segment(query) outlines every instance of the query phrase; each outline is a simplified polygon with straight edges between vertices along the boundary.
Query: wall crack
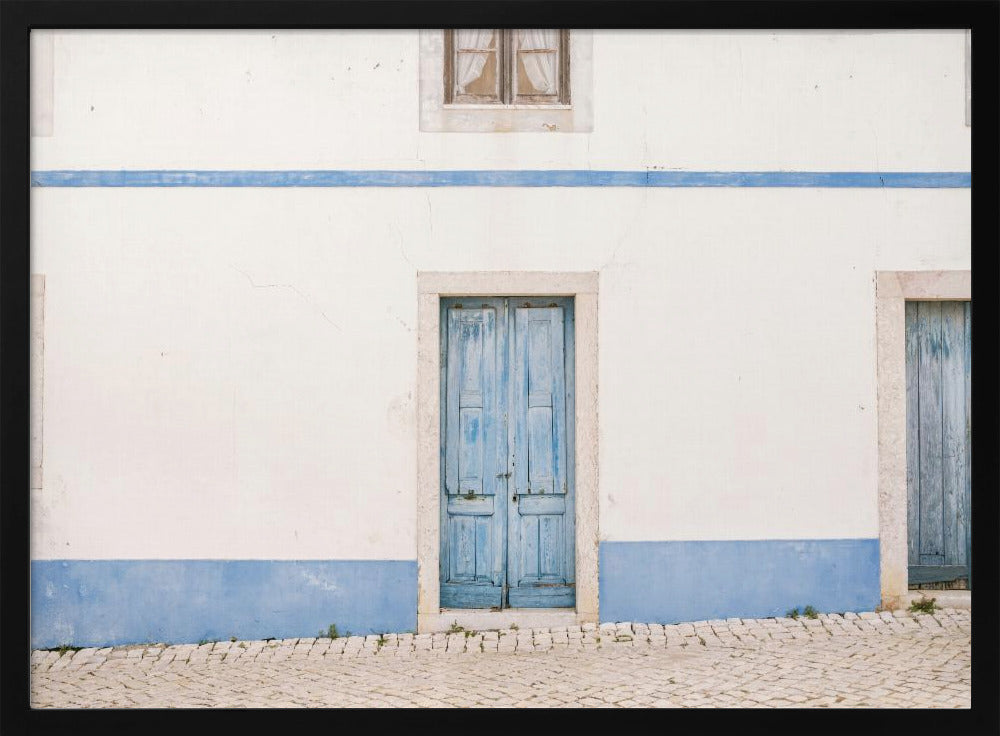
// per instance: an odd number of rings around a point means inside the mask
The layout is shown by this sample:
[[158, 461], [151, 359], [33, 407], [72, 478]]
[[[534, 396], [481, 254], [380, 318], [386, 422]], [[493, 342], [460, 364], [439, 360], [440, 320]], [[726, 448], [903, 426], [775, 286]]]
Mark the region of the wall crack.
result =
[[308, 297], [296, 287], [291, 284], [276, 283], [270, 284], [257, 284], [248, 273], [231, 264], [232, 269], [243, 275], [253, 288], [259, 289], [278, 288], [288, 289], [292, 291], [297, 295], [326, 321], [338, 330], [342, 332], [342, 328], [336, 323]]

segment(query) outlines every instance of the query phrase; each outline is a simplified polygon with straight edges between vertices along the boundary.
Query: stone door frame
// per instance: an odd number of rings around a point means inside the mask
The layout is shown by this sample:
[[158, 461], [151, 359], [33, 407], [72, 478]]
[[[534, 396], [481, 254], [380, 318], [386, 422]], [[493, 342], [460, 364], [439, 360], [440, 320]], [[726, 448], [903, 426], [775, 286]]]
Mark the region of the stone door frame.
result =
[[878, 420], [878, 491], [881, 599], [883, 607], [895, 607], [903, 603], [908, 593], [907, 530], [905, 310], [905, 301], [971, 300], [971, 270], [948, 270], [944, 271], [876, 271], [877, 406]]
[[439, 553], [440, 537], [440, 298], [451, 296], [574, 296], [576, 356], [575, 435], [576, 502], [575, 507], [576, 541], [576, 612], [559, 609], [543, 609], [470, 612], [480, 628], [505, 628], [522, 616], [531, 619], [534, 626], [543, 626], [550, 617], [553, 625], [566, 625], [567, 612], [577, 623], [598, 622], [598, 356], [598, 272], [495, 272], [417, 272], [418, 311], [417, 440], [417, 498], [418, 632], [434, 631], [451, 623], [452, 612], [443, 613], [440, 607]]

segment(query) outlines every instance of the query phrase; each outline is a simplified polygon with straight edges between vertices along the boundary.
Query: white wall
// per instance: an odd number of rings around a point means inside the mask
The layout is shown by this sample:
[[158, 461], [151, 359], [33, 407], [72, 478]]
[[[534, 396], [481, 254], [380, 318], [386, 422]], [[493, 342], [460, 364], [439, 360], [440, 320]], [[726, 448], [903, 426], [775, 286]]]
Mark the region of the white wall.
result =
[[[32, 193], [32, 272], [45, 274], [44, 488], [33, 494], [33, 558], [117, 558], [414, 559], [416, 546], [416, 270], [600, 270], [601, 537], [619, 540], [877, 537], [874, 270], [969, 269], [970, 190], [782, 189], [33, 189]], [[54, 39], [53, 137], [33, 139], [33, 168], [639, 168], [656, 165], [704, 170], [969, 170], [961, 32], [841, 34], [594, 33], [594, 134], [419, 134], [415, 32], [316, 33], [58, 33]], [[643, 59], [655, 72], [624, 80], [621, 72]]]
[[838, 170], [969, 171], [971, 134], [964, 124], [964, 31], [741, 33], [639, 31], [593, 31], [593, 133], [444, 134], [419, 132], [418, 31], [314, 31], [72, 31], [55, 34], [53, 137], [34, 139], [32, 168], [529, 168], [564, 167], [630, 169], [656, 166], [697, 170]]

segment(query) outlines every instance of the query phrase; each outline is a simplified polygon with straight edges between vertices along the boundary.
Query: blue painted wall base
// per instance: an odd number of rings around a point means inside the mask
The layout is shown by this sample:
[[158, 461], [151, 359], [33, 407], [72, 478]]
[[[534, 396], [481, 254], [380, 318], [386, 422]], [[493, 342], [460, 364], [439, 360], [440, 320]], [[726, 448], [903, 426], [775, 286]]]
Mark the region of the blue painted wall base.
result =
[[[209, 640], [311, 637], [335, 623], [339, 631], [360, 634], [407, 631], [416, 629], [417, 593], [416, 561], [116, 560], [57, 560], [31, 562], [31, 648], [111, 645], [147, 642], [179, 643]], [[878, 539], [872, 539], [817, 540], [604, 542], [600, 546], [600, 620], [672, 623], [719, 618], [781, 616], [794, 607], [810, 605], [823, 612], [874, 610], [880, 600]]]
[[601, 542], [600, 549], [600, 621], [626, 621], [668, 623], [737, 617], [744, 618], [783, 616], [792, 608], [811, 605], [821, 612], [872, 611], [880, 602], [879, 539], [839, 539], [827, 540]]
[[64, 645], [97, 646], [149, 642], [179, 643], [212, 640], [311, 637], [335, 623], [342, 634], [347, 630], [359, 634], [416, 630], [417, 570], [416, 561], [118, 560], [58, 560], [31, 562], [31, 647], [44, 648]]

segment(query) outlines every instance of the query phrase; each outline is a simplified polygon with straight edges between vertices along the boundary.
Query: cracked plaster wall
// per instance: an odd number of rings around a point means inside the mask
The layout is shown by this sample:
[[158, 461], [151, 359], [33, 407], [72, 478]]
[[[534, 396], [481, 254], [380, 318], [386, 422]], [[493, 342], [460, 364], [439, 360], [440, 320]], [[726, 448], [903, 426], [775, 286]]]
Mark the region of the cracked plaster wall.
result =
[[[45, 489], [53, 509], [33, 541], [37, 556], [125, 557], [146, 556], [413, 559], [415, 552], [417, 271], [580, 270], [600, 273], [599, 322], [601, 534], [608, 539], [877, 537], [874, 270], [968, 267], [969, 201], [965, 191], [701, 190], [492, 190], [487, 198], [472, 190], [166, 190], [34, 189], [33, 212], [60, 214], [34, 221], [35, 267], [46, 274]], [[519, 211], [532, 229], [505, 216]]]
[[[874, 271], [969, 268], [969, 190], [695, 189], [33, 189], [32, 193], [32, 272], [45, 274], [44, 482], [33, 519], [32, 554], [35, 559], [86, 558], [414, 559], [416, 555], [416, 271], [599, 271], [600, 537], [613, 540], [877, 537], [878, 533]], [[331, 37], [322, 33], [187, 33], [182, 56], [171, 33], [70, 33], [55, 37], [54, 136], [34, 139], [33, 168], [404, 168], [687, 167], [697, 169], [873, 169], [877, 166], [906, 170], [968, 170], [968, 130], [963, 123], [962, 97], [962, 32], [838, 34], [594, 34], [594, 134], [421, 135], [417, 115], [417, 33], [390, 32]], [[615, 81], [613, 71], [644, 57], [657, 73]]]

